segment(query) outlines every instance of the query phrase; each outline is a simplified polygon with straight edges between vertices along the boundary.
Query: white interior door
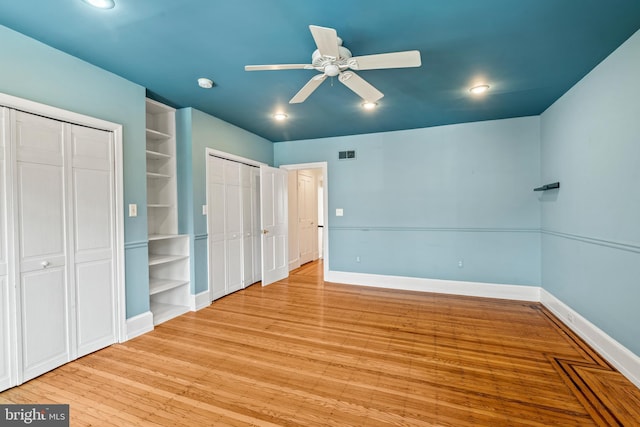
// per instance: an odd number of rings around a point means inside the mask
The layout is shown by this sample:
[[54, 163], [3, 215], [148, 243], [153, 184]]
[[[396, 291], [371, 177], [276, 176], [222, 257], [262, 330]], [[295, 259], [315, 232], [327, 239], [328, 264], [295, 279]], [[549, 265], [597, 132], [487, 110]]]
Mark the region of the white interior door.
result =
[[312, 261], [317, 258], [317, 224], [317, 210], [316, 205], [317, 201], [315, 181], [314, 177], [302, 171], [298, 171], [298, 228], [300, 265], [304, 264]]
[[288, 208], [287, 203], [288, 193], [288, 171], [266, 166], [260, 166], [260, 197], [262, 237], [261, 241], [262, 255], [262, 285], [264, 286], [284, 278], [288, 277]]
[[71, 200], [73, 239], [74, 274], [72, 276], [74, 283], [76, 309], [71, 311], [76, 315], [75, 332], [78, 358], [116, 342], [116, 299], [114, 259], [115, 255], [114, 228], [114, 166], [112, 133], [79, 126], [71, 126], [71, 148], [72, 170]]
[[22, 381], [33, 378], [70, 360], [69, 311], [69, 294], [67, 266], [65, 218], [64, 139], [62, 123], [41, 117], [15, 111], [15, 130], [17, 218], [19, 247], [17, 253], [19, 268], [18, 291], [20, 301], [22, 349]]

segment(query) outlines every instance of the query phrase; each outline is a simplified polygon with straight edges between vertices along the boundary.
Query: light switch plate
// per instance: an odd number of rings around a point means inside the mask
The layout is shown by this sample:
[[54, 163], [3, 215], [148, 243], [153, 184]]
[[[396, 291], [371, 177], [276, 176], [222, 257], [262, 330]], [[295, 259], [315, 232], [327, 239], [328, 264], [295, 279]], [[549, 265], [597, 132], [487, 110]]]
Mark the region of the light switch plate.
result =
[[340, 217], [344, 215], [344, 212], [342, 208], [337, 208], [336, 211], [336, 216]]
[[202, 205], [202, 215], [207, 215], [207, 205]]
[[129, 217], [137, 217], [137, 204], [129, 204]]

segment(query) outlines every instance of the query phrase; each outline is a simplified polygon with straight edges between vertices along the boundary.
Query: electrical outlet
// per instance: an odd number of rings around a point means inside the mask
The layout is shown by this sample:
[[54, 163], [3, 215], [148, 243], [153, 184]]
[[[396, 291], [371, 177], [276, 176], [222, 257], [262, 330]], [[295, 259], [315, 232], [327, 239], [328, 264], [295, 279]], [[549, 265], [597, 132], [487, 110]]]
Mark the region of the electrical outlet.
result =
[[570, 323], [574, 323], [575, 319], [574, 313], [570, 312], [567, 314], [567, 318]]
[[359, 263], [360, 263], [360, 257], [358, 256], [356, 256], [356, 262]]
[[464, 266], [463, 260], [459, 260], [458, 263], [458, 268], [463, 268]]

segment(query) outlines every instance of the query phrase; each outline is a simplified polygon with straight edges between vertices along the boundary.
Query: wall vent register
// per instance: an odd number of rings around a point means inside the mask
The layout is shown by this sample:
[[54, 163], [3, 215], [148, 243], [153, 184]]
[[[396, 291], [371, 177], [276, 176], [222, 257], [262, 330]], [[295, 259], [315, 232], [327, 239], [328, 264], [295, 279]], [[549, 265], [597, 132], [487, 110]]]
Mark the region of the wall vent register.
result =
[[356, 154], [354, 150], [349, 150], [347, 151], [340, 151], [338, 154], [338, 159], [341, 160], [353, 160], [356, 158]]

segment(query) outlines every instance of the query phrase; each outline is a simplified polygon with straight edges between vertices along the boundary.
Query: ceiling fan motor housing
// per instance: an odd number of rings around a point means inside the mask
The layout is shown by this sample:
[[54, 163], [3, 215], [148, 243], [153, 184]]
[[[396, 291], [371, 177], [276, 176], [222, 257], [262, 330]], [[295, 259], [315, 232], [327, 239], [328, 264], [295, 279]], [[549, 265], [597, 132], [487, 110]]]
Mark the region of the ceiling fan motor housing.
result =
[[[348, 68], [347, 62], [352, 56], [351, 51], [343, 46], [338, 46], [339, 58], [335, 59], [331, 57], [322, 56], [317, 48], [312, 55], [312, 64], [315, 69], [321, 72], [325, 72], [328, 76], [336, 76], [339, 72]], [[330, 67], [328, 69], [324, 68], [332, 65], [336, 66], [338, 68]]]

